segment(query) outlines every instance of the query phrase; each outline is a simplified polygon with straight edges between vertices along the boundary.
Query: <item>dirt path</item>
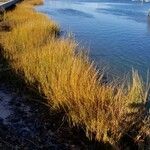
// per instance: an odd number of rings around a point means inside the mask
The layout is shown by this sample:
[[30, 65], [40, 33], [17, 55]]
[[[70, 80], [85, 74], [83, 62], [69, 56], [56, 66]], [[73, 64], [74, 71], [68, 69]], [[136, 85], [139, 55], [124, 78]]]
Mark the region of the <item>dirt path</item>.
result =
[[[25, 97], [23, 96], [18, 96], [18, 94], [14, 93], [5, 87], [4, 86], [0, 86], [0, 133], [1, 137], [0, 138], [1, 148], [4, 149], [15, 148], [13, 149], [20, 148], [29, 148], [34, 149], [47, 148], [54, 149], [59, 148], [59, 147], [63, 149], [64, 146], [57, 143], [51, 130], [47, 130], [47, 131], [44, 137], [40, 135], [45, 132], [44, 129], [45, 128], [42, 124], [41, 120], [40, 120], [36, 117], [35, 116], [38, 109], [31, 109], [31, 107], [26, 104], [25, 103]], [[42, 142], [41, 140], [43, 140], [43, 144]]]
[[[19, 92], [17, 93], [15, 92], [9, 87], [5, 85], [0, 85], [0, 149], [4, 150], [17, 149], [33, 149], [31, 150], [38, 149], [62, 150], [71, 149], [77, 150], [80, 149], [86, 149], [84, 144], [84, 146], [80, 143], [80, 139], [76, 139], [76, 134], [74, 137], [74, 133], [71, 133], [65, 125], [64, 121], [62, 120], [63, 116], [61, 115], [51, 113], [48, 108], [45, 107], [47, 106], [43, 106], [37, 102], [33, 102], [29, 101], [28, 97], [23, 94]], [[62, 132], [63, 134], [64, 137], [62, 137]]]

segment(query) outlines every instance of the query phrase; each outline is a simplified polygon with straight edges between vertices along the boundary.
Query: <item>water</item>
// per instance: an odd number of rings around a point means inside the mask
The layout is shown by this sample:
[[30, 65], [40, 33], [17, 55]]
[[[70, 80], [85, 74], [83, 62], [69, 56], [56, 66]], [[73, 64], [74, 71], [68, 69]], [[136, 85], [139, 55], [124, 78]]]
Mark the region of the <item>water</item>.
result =
[[45, 4], [37, 8], [39, 11], [43, 12], [52, 18], [61, 25], [61, 31], [68, 32], [72, 32], [74, 35], [76, 40], [87, 49], [89, 50], [89, 54], [91, 59], [95, 61], [98, 66], [104, 65], [108, 68], [110, 72], [114, 74], [121, 75], [124, 73], [130, 72], [132, 68], [138, 69], [142, 75], [146, 75], [147, 71], [150, 67], [150, 19], [148, 19], [147, 14], [150, 7], [150, 3], [142, 3], [138, 1], [122, 0], [62, 0], [45, 0]]

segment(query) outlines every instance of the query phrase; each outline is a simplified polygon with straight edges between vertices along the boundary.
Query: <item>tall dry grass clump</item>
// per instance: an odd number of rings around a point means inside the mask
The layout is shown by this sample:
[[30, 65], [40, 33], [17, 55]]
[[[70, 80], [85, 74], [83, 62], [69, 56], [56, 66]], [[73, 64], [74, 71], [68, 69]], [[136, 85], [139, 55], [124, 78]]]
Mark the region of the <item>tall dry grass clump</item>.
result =
[[25, 0], [28, 4], [33, 5], [42, 5], [44, 2], [44, 0]]
[[103, 72], [99, 72], [82, 52], [77, 52], [76, 50], [78, 46], [75, 42], [69, 39], [61, 39], [56, 36], [59, 31], [59, 27], [52, 21], [46, 17], [32, 9], [32, 4], [39, 4], [39, 1], [33, 0], [26, 0], [12, 11], [7, 12], [6, 19], [9, 24], [13, 29], [9, 32], [1, 32], [1, 42], [4, 48], [3, 52], [5, 57], [10, 63], [13, 69], [24, 78], [27, 83], [39, 90], [43, 94], [44, 94], [51, 106], [56, 109], [64, 109], [68, 118], [72, 123], [74, 125], [82, 127], [85, 131], [87, 136], [92, 139], [93, 138], [99, 141], [108, 142], [115, 145], [120, 141], [120, 139], [130, 131], [136, 132], [133, 138], [137, 139], [149, 133], [149, 123], [144, 124], [146, 109], [145, 105], [147, 104], [149, 85], [145, 85], [136, 71], [133, 71], [132, 81], [124, 84], [113, 81], [108, 83], [103, 83]]

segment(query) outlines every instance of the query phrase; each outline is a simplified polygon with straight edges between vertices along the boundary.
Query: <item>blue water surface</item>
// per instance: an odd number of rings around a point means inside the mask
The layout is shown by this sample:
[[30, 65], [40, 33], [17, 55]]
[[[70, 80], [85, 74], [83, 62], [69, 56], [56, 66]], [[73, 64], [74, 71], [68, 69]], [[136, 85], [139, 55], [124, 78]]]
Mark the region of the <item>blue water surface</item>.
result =
[[147, 14], [150, 7], [150, 3], [142, 3], [137, 1], [125, 0], [45, 0], [44, 5], [38, 6], [37, 9], [42, 12], [43, 12], [52, 18], [59, 23], [62, 31], [67, 32], [72, 32], [75, 38], [82, 46], [89, 51], [90, 58], [100, 67], [103, 65], [112, 73], [115, 75], [121, 75], [125, 73], [130, 72], [133, 68], [138, 69], [140, 73], [145, 77], [150, 66], [150, 19], [148, 19]]

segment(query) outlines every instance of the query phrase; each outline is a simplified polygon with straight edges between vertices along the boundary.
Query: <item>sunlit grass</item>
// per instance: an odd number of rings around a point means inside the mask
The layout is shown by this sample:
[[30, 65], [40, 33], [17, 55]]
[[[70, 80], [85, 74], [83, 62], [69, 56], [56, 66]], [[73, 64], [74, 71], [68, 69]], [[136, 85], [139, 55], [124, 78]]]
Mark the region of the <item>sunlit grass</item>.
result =
[[[10, 63], [13, 69], [21, 76], [22, 76], [29, 85], [38, 89], [40, 93], [44, 94], [51, 106], [55, 109], [61, 109], [65, 110], [68, 119], [73, 125], [82, 127], [85, 131], [87, 136], [91, 139], [95, 138], [96, 140], [110, 143], [114, 145], [118, 143], [121, 138], [140, 120], [141, 123], [143, 115], [145, 112], [145, 107], [135, 108], [131, 107], [132, 104], [141, 104], [142, 107], [147, 102], [149, 86], [146, 86], [135, 70], [133, 74], [131, 82], [119, 83], [116, 80], [108, 83], [103, 83], [104, 72], [100, 71], [95, 68], [93, 63], [89, 61], [88, 57], [81, 52], [75, 51], [78, 47], [75, 41], [68, 39], [60, 39], [56, 36], [59, 31], [59, 27], [52, 21], [40, 13], [35, 12], [32, 7], [33, 4], [40, 4], [42, 1], [32, 0], [25, 0], [22, 4], [18, 5], [15, 10], [11, 11], [6, 14], [6, 20], [13, 29], [9, 32], [1, 32], [1, 42], [4, 48], [4, 55]], [[145, 134], [149, 133], [147, 126], [147, 124], [144, 124], [139, 132]], [[136, 136], [137, 137], [139, 136], [138, 132]]]

